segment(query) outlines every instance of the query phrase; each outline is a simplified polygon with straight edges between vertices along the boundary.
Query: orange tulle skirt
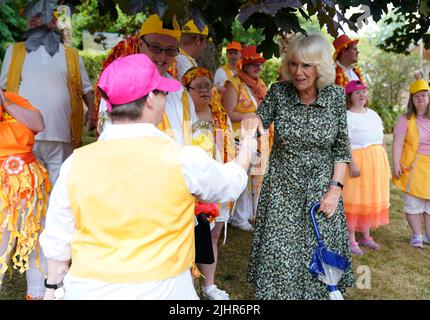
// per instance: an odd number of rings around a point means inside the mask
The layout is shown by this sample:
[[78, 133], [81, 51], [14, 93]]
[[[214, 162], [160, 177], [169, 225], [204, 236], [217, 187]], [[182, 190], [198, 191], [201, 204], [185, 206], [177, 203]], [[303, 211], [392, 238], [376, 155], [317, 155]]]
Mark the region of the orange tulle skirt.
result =
[[391, 177], [391, 173], [386, 152], [381, 145], [373, 145], [365, 148], [353, 150], [352, 155], [360, 171], [360, 176], [356, 177], [351, 177], [349, 169], [349, 165], [345, 176], [344, 185], [344, 189], [342, 193], [348, 228], [351, 231], [365, 232], [371, 229], [375, 229], [389, 223], [389, 182]]

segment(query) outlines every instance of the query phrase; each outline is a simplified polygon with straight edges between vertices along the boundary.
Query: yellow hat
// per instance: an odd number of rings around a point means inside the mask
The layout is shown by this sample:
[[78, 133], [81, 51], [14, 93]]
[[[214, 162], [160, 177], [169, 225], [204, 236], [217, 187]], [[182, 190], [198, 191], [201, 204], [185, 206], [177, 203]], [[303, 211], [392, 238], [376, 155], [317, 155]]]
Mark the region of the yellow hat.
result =
[[139, 37], [140, 37], [147, 34], [161, 34], [173, 37], [174, 38], [179, 41], [180, 41], [181, 33], [179, 25], [176, 21], [176, 19], [173, 20], [173, 29], [171, 29], [163, 28], [163, 22], [157, 14], [156, 14], [149, 16], [143, 23], [140, 30]]
[[426, 80], [421, 79], [415, 81], [410, 85], [409, 90], [410, 94], [414, 94], [420, 91], [430, 91], [430, 87]]
[[189, 20], [186, 24], [182, 26], [182, 33], [187, 33], [200, 34], [206, 36], [208, 36], [209, 30], [207, 24], [202, 31], [199, 30], [194, 21], [195, 20]]

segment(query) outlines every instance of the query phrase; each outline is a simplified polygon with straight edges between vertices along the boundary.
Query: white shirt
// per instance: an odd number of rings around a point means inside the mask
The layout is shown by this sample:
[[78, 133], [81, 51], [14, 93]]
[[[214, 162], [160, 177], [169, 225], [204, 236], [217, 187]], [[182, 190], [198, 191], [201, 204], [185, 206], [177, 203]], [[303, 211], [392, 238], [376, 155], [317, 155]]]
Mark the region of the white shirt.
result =
[[383, 131], [383, 124], [381, 119], [379, 115], [374, 111], [366, 107], [367, 113], [355, 113], [347, 110], [347, 118], [349, 138], [352, 150], [358, 149], [367, 147], [374, 144], [379, 145], [383, 143], [384, 136]]
[[[169, 120], [174, 139], [176, 142], [182, 145], [185, 145], [185, 142], [183, 134], [183, 112], [182, 95], [184, 88], [182, 87], [181, 89], [175, 92], [169, 92], [167, 96], [166, 109], [165, 111]], [[103, 132], [108, 126], [112, 125], [112, 121], [108, 115], [106, 103], [104, 99], [101, 99], [99, 110], [99, 119], [98, 130], [99, 134]], [[190, 118], [191, 124], [198, 120], [195, 110], [194, 104], [192, 98], [187, 91], [188, 96], [188, 100], [190, 104]], [[170, 75], [165, 75], [165, 77], [172, 78]]]
[[198, 66], [194, 58], [190, 57], [191, 56], [186, 56], [181, 53], [179, 53], [176, 57], [177, 78], [177, 80], [181, 81], [183, 76], [187, 70], [193, 67], [197, 67]]
[[[67, 83], [67, 66], [64, 46], [60, 44], [58, 52], [52, 57], [48, 54], [44, 46], [40, 46], [37, 50], [26, 54], [22, 68], [20, 85], [18, 94], [24, 97], [35, 107], [39, 110], [43, 116], [45, 125], [45, 130], [36, 135], [36, 140], [56, 141], [69, 143], [71, 142], [70, 119], [71, 114], [69, 93]], [[11, 44], [6, 51], [2, 66], [0, 77], [0, 85], [3, 89], [7, 89], [7, 79], [11, 58], [13, 46]], [[83, 94], [87, 93], [93, 89], [81, 57], [79, 57], [79, 65], [81, 77]]]
[[337, 59], [336, 64], [339, 66], [343, 69], [348, 79], [348, 81], [356, 80], [360, 80], [360, 79], [356, 73], [354, 71], [352, 66], [349, 68], [344, 67]]
[[[214, 83], [218, 90], [223, 89], [226, 81], [228, 80], [228, 77], [226, 72], [224, 69], [224, 67], [219, 67], [221, 68], [218, 68], [214, 76]], [[232, 70], [232, 74], [235, 75], [237, 75], [236, 74], [235, 70]]]
[[[241, 166], [234, 162], [220, 164], [207, 155], [201, 148], [192, 146], [186, 146], [181, 148], [181, 164], [183, 176], [190, 193], [204, 201], [213, 202], [223, 202], [232, 201], [238, 198], [247, 185], [247, 174]], [[67, 183], [73, 157], [73, 153], [62, 165], [58, 179], [51, 194], [46, 220], [46, 226], [40, 237], [40, 242], [45, 256], [51, 260], [64, 261], [71, 259], [71, 252], [70, 243], [76, 231], [74, 217], [70, 205]], [[153, 136], [172, 141], [171, 138], [151, 124], [137, 123], [133, 124], [111, 125], [102, 132], [99, 140], [122, 139], [135, 139], [140, 137]], [[107, 290], [106, 286], [113, 284], [86, 279], [81, 279], [68, 275], [68, 281], [79, 283], [79, 290], [82, 292], [102, 290]], [[163, 292], [156, 291], [171, 290], [172, 285], [171, 281], [184, 281], [183, 277], [187, 277], [189, 274], [185, 273], [179, 276], [164, 281], [165, 286], [156, 285], [153, 289], [154, 283], [150, 283], [151, 288], [155, 291], [151, 294], [163, 296]], [[142, 283], [140, 292], [139, 296], [148, 291], [147, 283]], [[69, 298], [77, 292], [69, 292]], [[68, 293], [66, 287], [66, 298]]]

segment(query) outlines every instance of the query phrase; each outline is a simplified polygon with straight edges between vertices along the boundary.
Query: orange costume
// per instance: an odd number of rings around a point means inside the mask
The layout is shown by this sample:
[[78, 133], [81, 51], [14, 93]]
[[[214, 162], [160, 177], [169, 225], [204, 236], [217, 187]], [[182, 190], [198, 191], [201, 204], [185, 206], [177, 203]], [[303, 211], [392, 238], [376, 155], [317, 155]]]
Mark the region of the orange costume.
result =
[[[356, 45], [360, 40], [356, 40], [350, 39], [347, 35], [343, 34], [337, 38], [333, 41], [333, 45], [335, 49], [333, 56], [333, 61], [337, 61], [338, 56], [341, 51], [352, 45]], [[345, 87], [347, 83], [354, 79], [349, 79], [345, 73], [344, 69], [340, 66], [336, 64], [336, 76], [335, 83], [340, 86]], [[360, 70], [358, 67], [352, 67], [354, 73], [358, 76], [361, 81], [364, 81]]]
[[[0, 252], [0, 275], [4, 274], [8, 267], [8, 259], [14, 247], [16, 240], [16, 248], [12, 257], [13, 266], [21, 272], [28, 270], [29, 266], [29, 256], [36, 249], [38, 253], [40, 249], [38, 242], [39, 235], [42, 230], [41, 222], [45, 215], [49, 192], [51, 187], [47, 171], [40, 161], [36, 159], [32, 152], [35, 134], [29, 129], [10, 115], [0, 105], [0, 238], [8, 242], [5, 252]], [[5, 97], [12, 103], [26, 109], [37, 111], [27, 100], [12, 92], [5, 92]], [[9, 239], [4, 239], [7, 232], [9, 232]]]
[[[340, 86], [345, 87], [346, 85], [350, 80], [349, 79], [346, 75], [342, 67], [337, 65], [336, 68], [336, 76], [335, 83]], [[353, 70], [357, 75], [362, 82], [363, 80], [362, 75], [360, 69], [357, 67], [353, 67]]]

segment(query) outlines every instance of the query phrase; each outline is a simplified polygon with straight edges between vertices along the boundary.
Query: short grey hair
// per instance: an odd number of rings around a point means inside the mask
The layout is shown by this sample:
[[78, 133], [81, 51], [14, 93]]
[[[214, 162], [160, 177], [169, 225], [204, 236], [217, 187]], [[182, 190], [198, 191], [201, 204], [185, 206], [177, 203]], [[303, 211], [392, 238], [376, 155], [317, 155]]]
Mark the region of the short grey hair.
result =
[[[147, 95], [143, 97], [129, 103], [125, 104], [111, 104], [112, 110], [109, 114], [112, 120], [120, 120], [124, 119], [135, 120], [141, 116], [142, 110], [147, 98]], [[108, 97], [106, 93], [100, 88], [98, 88], [102, 98], [108, 101]]]
[[112, 110], [109, 114], [112, 120], [119, 120], [124, 119], [135, 120], [139, 118], [141, 116], [142, 110], [146, 101], [147, 96], [145, 96], [135, 101], [125, 104], [118, 105], [112, 104]]
[[[283, 62], [285, 65], [294, 56], [302, 62], [316, 66], [318, 75], [317, 84], [318, 89], [324, 88], [326, 86], [334, 83], [335, 79], [335, 66], [332, 57], [331, 47], [327, 40], [321, 33], [314, 32], [307, 35], [300, 33], [296, 34], [288, 45], [287, 52]], [[285, 76], [289, 79], [291, 78], [288, 72], [288, 67]]]

